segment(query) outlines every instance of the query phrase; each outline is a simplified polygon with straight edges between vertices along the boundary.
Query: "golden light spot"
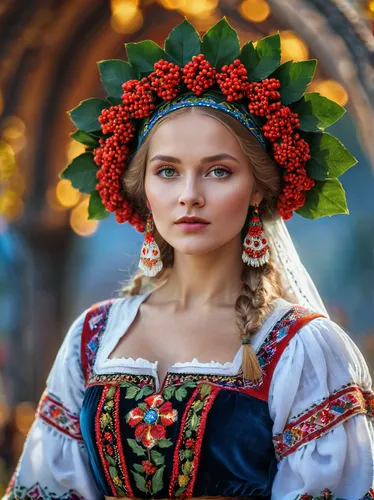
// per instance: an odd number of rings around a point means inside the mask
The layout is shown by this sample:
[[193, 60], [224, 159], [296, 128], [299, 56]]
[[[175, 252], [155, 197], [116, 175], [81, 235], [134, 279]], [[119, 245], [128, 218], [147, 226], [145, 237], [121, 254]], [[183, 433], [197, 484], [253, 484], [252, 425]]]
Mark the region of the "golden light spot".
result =
[[69, 163], [75, 158], [80, 155], [86, 151], [86, 149], [84, 145], [78, 142], [73, 139], [71, 139], [68, 143], [67, 147], [66, 152], [67, 159]]
[[334, 80], [324, 80], [322, 81], [312, 82], [308, 89], [309, 92], [318, 92], [322, 95], [334, 101], [344, 107], [347, 102], [349, 97], [347, 92], [345, 88], [338, 82]]
[[111, 0], [111, 8], [112, 12], [111, 23], [112, 28], [116, 33], [129, 34], [134, 33], [140, 29], [143, 24], [144, 19], [141, 11], [139, 8], [139, 0]]
[[24, 137], [26, 129], [25, 124], [19, 117], [15, 116], [8, 116], [4, 121], [2, 127], [2, 136], [5, 140], [9, 140], [11, 141], [19, 139]]
[[56, 198], [61, 205], [65, 207], [74, 207], [79, 201], [81, 197], [80, 191], [73, 187], [70, 181], [66, 179], [61, 179], [58, 183], [56, 187]]
[[367, 10], [372, 13], [374, 14], [374, 0], [370, 0], [369, 2], [368, 0], [367, 6]]
[[185, 4], [187, 2], [184, 0], [159, 0], [160, 5], [166, 9], [171, 10], [181, 9]]
[[71, 227], [75, 233], [81, 236], [89, 236], [95, 233], [99, 225], [99, 221], [95, 220], [88, 220], [88, 213], [89, 197], [87, 197], [72, 210], [70, 216], [70, 223]]
[[296, 33], [290, 30], [280, 32], [281, 40], [282, 55], [281, 62], [285, 62], [289, 60], [300, 61], [308, 59], [309, 52], [308, 47], [304, 41], [300, 39]]
[[13, 171], [11, 176], [8, 180], [7, 184], [9, 188], [13, 190], [20, 196], [21, 196], [25, 193], [26, 189], [26, 183], [24, 175], [20, 172], [19, 168], [16, 166], [15, 170]]
[[48, 189], [46, 195], [46, 200], [48, 205], [53, 211], [58, 212], [63, 212], [67, 210], [67, 207], [62, 206], [57, 198], [56, 193], [56, 188], [57, 187], [53, 186], [49, 188]]
[[262, 22], [266, 20], [269, 16], [271, 11], [269, 4], [264, 0], [245, 0], [239, 5], [238, 10], [242, 17], [249, 21], [256, 22]]
[[11, 176], [14, 171], [16, 167], [16, 163], [14, 151], [11, 145], [3, 141], [0, 141], [0, 182], [6, 180]]
[[0, 215], [3, 215], [8, 221], [13, 222], [19, 218], [22, 214], [24, 209], [24, 204], [18, 194], [13, 190], [6, 188], [0, 196]]
[[219, 0], [185, 0], [182, 6], [178, 8], [186, 15], [199, 16], [206, 15], [213, 12], [218, 6]]
[[18, 431], [25, 435], [27, 434], [35, 418], [35, 405], [30, 402], [23, 402], [18, 404], [15, 408], [15, 421], [16, 427]]

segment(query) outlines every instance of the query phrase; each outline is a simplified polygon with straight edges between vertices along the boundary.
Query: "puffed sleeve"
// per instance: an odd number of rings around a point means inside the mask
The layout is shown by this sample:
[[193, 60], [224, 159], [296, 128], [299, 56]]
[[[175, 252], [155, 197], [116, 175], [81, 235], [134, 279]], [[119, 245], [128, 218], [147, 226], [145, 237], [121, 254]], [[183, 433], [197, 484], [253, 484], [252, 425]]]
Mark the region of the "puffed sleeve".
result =
[[37, 498], [41, 500], [76, 500], [80, 499], [89, 500], [97, 500], [102, 498], [97, 489], [89, 468], [88, 455], [80, 431], [79, 416], [84, 390], [84, 378], [81, 366], [80, 346], [82, 330], [87, 309], [74, 322], [69, 329], [55, 360], [54, 364], [47, 380], [46, 387], [38, 406], [35, 420], [29, 432], [18, 464], [3, 500], [11, 500], [29, 498]]
[[[316, 318], [306, 325], [292, 338], [280, 359], [273, 376], [269, 396], [269, 409], [273, 423], [273, 439], [278, 461], [278, 468], [273, 485], [272, 500], [287, 500], [321, 498], [345, 500], [374, 499], [374, 458], [373, 403], [372, 382], [365, 359], [356, 345], [340, 327], [326, 318]], [[320, 496], [325, 489], [325, 496]]]

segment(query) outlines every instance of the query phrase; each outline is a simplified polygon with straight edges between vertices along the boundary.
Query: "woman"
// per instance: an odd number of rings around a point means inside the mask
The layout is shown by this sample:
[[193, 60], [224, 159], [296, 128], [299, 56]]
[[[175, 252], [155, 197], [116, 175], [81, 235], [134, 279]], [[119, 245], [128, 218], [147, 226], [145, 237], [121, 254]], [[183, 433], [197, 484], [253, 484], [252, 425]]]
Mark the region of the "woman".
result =
[[[142, 79], [123, 82], [122, 105], [110, 98], [100, 111], [101, 137], [79, 114], [88, 102], [71, 116], [80, 129], [74, 137], [96, 145], [63, 173], [76, 184], [81, 162], [91, 156], [100, 168], [94, 173], [99, 181], [91, 200], [91, 216], [102, 217], [104, 209], [115, 212], [118, 222], [128, 221], [145, 234], [138, 273], [123, 291], [122, 297], [106, 300], [87, 309], [73, 323], [58, 354], [16, 472], [4, 498], [93, 499], [126, 497], [145, 498], [241, 497], [282, 500], [322, 498], [355, 500], [373, 498], [374, 447], [372, 383], [364, 358], [352, 340], [329, 317], [310, 278], [300, 262], [281, 217], [288, 219], [293, 211], [322, 210], [321, 206], [308, 207], [306, 193], [317, 185], [303, 166], [318, 156], [326, 136], [300, 136], [305, 116], [282, 104], [280, 79], [268, 78], [253, 86], [248, 76], [251, 72], [237, 59], [218, 73], [208, 60], [198, 55], [184, 66], [182, 78], [176, 63], [160, 61], [154, 65], [155, 71]], [[224, 19], [210, 30], [199, 47], [208, 52], [209, 40], [233, 31]], [[172, 53], [171, 40], [195, 36], [186, 20], [170, 36], [165, 46]], [[127, 55], [135, 68], [134, 47], [130, 46]], [[273, 145], [265, 150], [266, 139]], [[101, 67], [105, 85], [105, 66]]]

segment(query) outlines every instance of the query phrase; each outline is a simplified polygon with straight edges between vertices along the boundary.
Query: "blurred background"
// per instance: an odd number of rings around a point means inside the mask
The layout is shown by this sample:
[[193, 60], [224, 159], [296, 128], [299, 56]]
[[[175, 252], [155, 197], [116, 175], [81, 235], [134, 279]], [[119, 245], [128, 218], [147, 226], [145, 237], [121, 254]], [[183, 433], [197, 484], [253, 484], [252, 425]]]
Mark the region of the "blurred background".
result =
[[66, 112], [88, 97], [104, 97], [96, 62], [103, 59], [125, 58], [124, 42], [152, 39], [161, 44], [170, 30], [186, 16], [202, 34], [225, 14], [238, 33], [242, 44], [281, 31], [283, 60], [319, 59], [318, 71], [308, 91], [317, 91], [347, 107], [347, 113], [331, 130], [358, 159], [358, 164], [342, 176], [351, 216], [338, 215], [310, 222], [296, 215], [287, 224], [301, 258], [315, 281], [333, 319], [346, 329], [361, 349], [374, 373], [374, 41], [373, 33], [374, 0], [44, 0], [0, 0], [0, 10], [0, 494], [8, 480], [34, 416], [36, 406], [55, 356], [69, 325], [81, 311], [96, 301], [114, 296], [122, 281], [137, 268], [142, 235], [129, 225], [118, 225], [112, 217], [100, 222], [87, 220], [88, 199], [73, 188], [67, 180], [59, 180], [58, 173], [85, 148], [68, 136], [75, 129]]

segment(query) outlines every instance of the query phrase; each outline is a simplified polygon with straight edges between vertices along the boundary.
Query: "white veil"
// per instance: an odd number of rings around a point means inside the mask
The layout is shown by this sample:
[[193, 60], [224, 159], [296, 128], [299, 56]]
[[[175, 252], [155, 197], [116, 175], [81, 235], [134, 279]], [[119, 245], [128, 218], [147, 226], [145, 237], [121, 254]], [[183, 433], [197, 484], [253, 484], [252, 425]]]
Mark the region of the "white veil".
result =
[[272, 257], [281, 275], [282, 284], [286, 293], [286, 299], [292, 303], [296, 303], [323, 314], [329, 318], [329, 315], [314, 283], [300, 259], [283, 219], [279, 216], [269, 221], [264, 221], [264, 231], [270, 247], [272, 251]]

